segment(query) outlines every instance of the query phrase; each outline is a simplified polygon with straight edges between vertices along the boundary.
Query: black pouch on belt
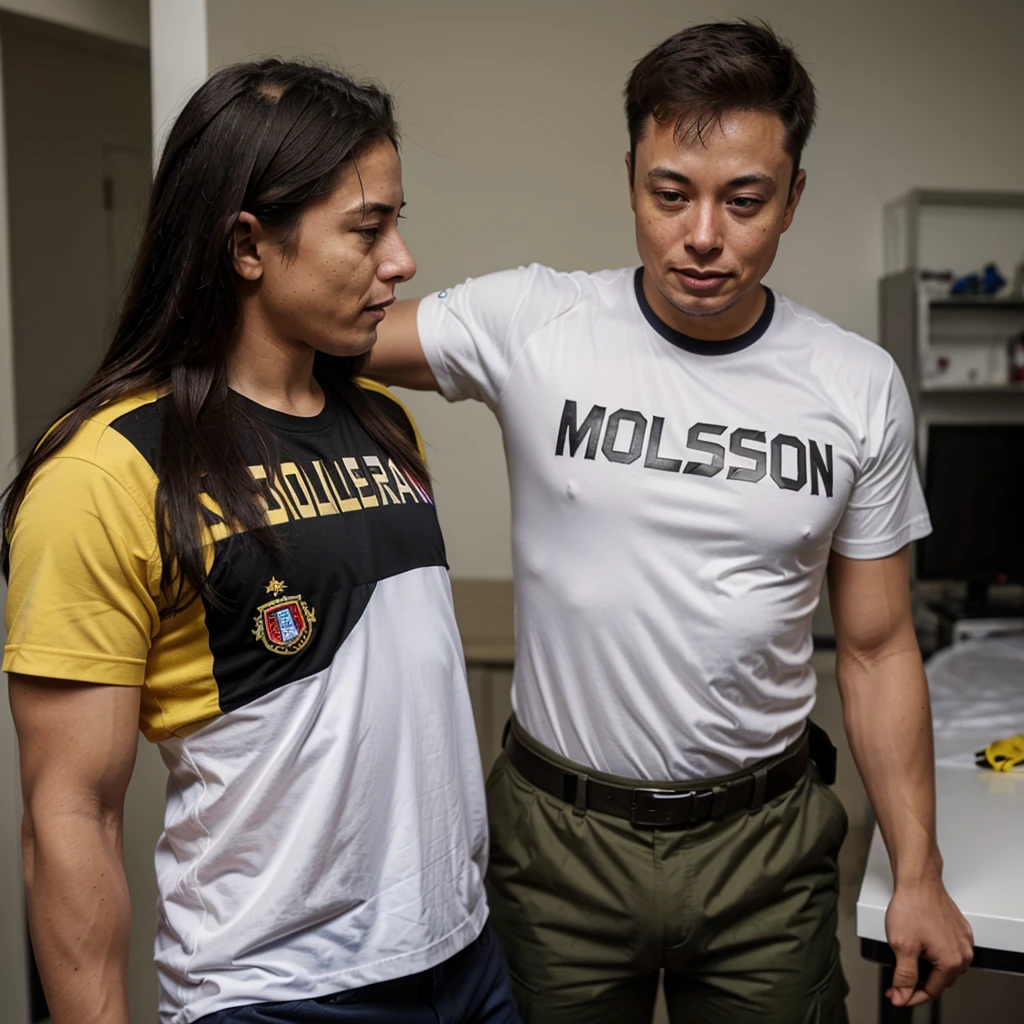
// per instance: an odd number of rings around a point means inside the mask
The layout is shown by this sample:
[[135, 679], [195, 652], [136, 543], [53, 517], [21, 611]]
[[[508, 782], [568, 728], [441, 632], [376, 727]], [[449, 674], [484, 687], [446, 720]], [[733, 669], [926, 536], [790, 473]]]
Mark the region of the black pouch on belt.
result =
[[816, 766], [822, 781], [831, 786], [835, 783], [837, 772], [837, 752], [826, 731], [812, 721], [809, 721], [809, 735], [810, 755]]

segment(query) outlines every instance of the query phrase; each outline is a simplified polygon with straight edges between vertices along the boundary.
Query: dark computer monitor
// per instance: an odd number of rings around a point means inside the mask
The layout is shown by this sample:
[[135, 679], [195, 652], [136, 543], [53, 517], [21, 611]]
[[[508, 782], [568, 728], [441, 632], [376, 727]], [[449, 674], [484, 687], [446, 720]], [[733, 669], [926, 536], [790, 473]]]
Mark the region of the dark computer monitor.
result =
[[987, 583], [1024, 583], [1024, 424], [986, 425], [937, 424], [929, 426], [924, 487], [934, 532], [918, 544], [917, 573], [920, 579], [966, 581], [969, 585], [969, 601], [983, 598]]

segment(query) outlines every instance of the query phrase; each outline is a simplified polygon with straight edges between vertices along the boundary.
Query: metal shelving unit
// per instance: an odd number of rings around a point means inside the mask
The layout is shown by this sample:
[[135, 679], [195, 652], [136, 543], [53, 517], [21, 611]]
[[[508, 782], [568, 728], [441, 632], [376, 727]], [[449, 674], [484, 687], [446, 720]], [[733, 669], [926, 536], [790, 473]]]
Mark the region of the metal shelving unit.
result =
[[998, 299], [985, 296], [948, 296], [932, 283], [922, 279], [920, 268], [921, 213], [927, 208], [942, 207], [966, 209], [1024, 211], [1024, 192], [995, 192], [944, 189], [915, 189], [884, 207], [884, 226], [887, 274], [880, 282], [880, 340], [894, 357], [906, 381], [919, 425], [922, 455], [929, 423], [945, 421], [1024, 422], [1024, 384], [1008, 382], [1006, 345], [1011, 337], [1024, 329], [1024, 296]]
[[953, 296], [943, 299], [933, 299], [930, 304], [933, 309], [988, 308], [1000, 310], [1024, 310], [1024, 298], [996, 298], [985, 296], [978, 296], [966, 295], [964, 296]]
[[[894, 357], [906, 381], [919, 425], [948, 418], [963, 422], [965, 409], [964, 398], [976, 398], [971, 414], [982, 420], [1024, 420], [1024, 384], [1007, 381], [1008, 364], [1007, 345], [1011, 337], [1024, 330], [1024, 300], [937, 298], [915, 268], [882, 278], [880, 289], [881, 343]], [[956, 399], [956, 406], [944, 404], [944, 399]]]
[[[1008, 339], [1024, 329], [1024, 296], [998, 299], [985, 296], [949, 296], [940, 285], [922, 275], [920, 268], [920, 217], [923, 207], [934, 206], [1024, 211], [1024, 193], [915, 190], [885, 208], [886, 275], [880, 282], [880, 342], [893, 356], [907, 384], [918, 428], [918, 455], [923, 473], [929, 426], [934, 423], [1024, 423], [1024, 383], [1008, 382]], [[957, 589], [950, 591], [946, 584], [917, 582], [917, 593], [923, 607], [949, 604]], [[927, 631], [935, 627], [927, 615], [918, 622]]]
[[939, 207], [984, 210], [1024, 210], [1024, 192], [985, 191], [950, 189], [913, 189], [898, 199], [885, 204], [883, 214], [886, 275], [920, 267], [921, 212], [928, 207]]

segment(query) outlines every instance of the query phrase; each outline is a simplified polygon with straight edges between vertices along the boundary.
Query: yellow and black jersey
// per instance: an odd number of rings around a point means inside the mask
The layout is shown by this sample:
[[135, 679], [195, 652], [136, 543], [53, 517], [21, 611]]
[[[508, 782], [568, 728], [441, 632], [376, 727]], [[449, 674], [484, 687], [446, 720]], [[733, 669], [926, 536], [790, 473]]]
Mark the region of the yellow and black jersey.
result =
[[[13, 528], [4, 670], [38, 676], [142, 688], [140, 728], [160, 746], [171, 775], [164, 833], [156, 853], [161, 906], [156, 958], [162, 981], [161, 1020], [181, 1024], [232, 1005], [313, 997], [425, 970], [472, 942], [487, 916], [481, 881], [487, 849], [479, 761], [437, 512], [423, 484], [395, 464], [334, 394], [315, 418], [290, 416], [232, 396], [271, 443], [275, 463], [268, 474], [253, 439], [247, 454], [281, 548], [271, 551], [226, 528], [211, 506], [207, 529], [212, 600], [197, 600], [168, 618], [159, 585], [162, 566], [156, 534], [157, 451], [167, 395], [149, 393], [111, 404], [94, 416], [32, 478]], [[412, 418], [386, 388], [360, 380], [370, 397], [418, 442]]]
[[[283, 553], [276, 560], [211, 515], [208, 530], [213, 556], [210, 580], [217, 602], [195, 602], [180, 614], [162, 621], [159, 582], [162, 568], [155, 527], [156, 461], [163, 406], [172, 399], [153, 393], [112, 404], [87, 422], [68, 445], [36, 473], [14, 524], [5, 670], [72, 680], [143, 687], [141, 731], [157, 742], [209, 718], [238, 708], [275, 687], [325, 666], [363, 611], [377, 581], [418, 565], [445, 565], [444, 547], [431, 498], [421, 485], [392, 463], [335, 401], [313, 418], [292, 417], [234, 396], [242, 411], [259, 419], [278, 442], [281, 458], [272, 481], [253, 450], [250, 471], [261, 485], [269, 519], [282, 541]], [[415, 431], [411, 419], [387, 390], [364, 380], [368, 392], [408, 431]]]

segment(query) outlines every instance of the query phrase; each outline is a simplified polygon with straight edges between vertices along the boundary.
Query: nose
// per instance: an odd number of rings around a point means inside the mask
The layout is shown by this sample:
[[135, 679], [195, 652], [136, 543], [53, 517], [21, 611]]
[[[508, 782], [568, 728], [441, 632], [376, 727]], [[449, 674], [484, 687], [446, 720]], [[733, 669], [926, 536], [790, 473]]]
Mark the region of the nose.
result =
[[404, 241], [396, 231], [393, 242], [389, 249], [385, 258], [378, 267], [378, 277], [383, 281], [395, 284], [410, 280], [415, 274], [417, 269], [416, 263]]
[[702, 202], [695, 205], [688, 220], [685, 246], [693, 254], [704, 258], [717, 255], [723, 247], [721, 212], [717, 202]]

